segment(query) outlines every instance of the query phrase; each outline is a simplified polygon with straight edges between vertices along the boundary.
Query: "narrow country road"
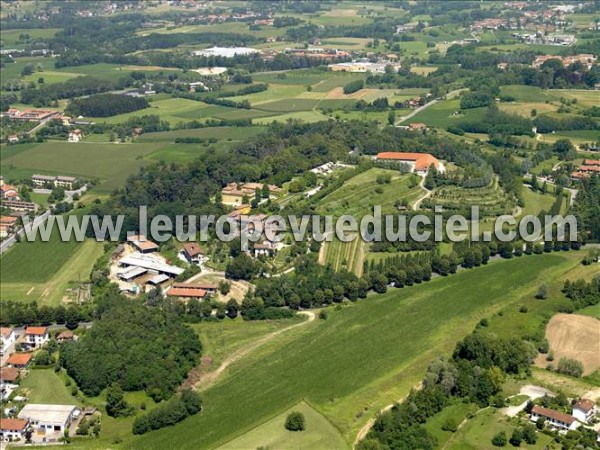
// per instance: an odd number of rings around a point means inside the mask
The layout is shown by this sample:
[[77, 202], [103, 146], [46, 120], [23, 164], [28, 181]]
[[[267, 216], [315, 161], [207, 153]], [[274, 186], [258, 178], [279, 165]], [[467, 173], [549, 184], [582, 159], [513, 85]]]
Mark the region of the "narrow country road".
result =
[[432, 195], [433, 191], [428, 189], [424, 187], [425, 181], [425, 177], [422, 177], [420, 184], [419, 182], [419, 187], [425, 191], [424, 195], [417, 199], [413, 205], [413, 210], [415, 211], [419, 210], [422, 201], [428, 198]]
[[287, 332], [295, 328], [303, 326], [315, 320], [316, 317], [314, 312], [310, 311], [301, 311], [297, 314], [306, 316], [309, 318], [302, 322], [271, 333], [234, 352], [226, 358], [216, 370], [205, 374], [202, 374], [199, 381], [195, 384], [195, 388], [199, 390], [204, 390], [213, 385], [217, 380], [229, 366], [242, 358], [252, 351], [270, 341], [285, 332]]
[[[402, 123], [411, 118], [422, 111], [439, 102], [443, 98], [436, 98], [422, 106], [418, 107], [407, 115], [400, 118], [395, 124], [396, 126]], [[445, 99], [451, 99], [453, 98], [464, 89], [457, 89], [446, 94]]]
[[[389, 404], [380, 410], [376, 416], [368, 420], [366, 424], [360, 429], [358, 433], [354, 443], [354, 447], [363, 439], [364, 439], [374, 424], [377, 417], [380, 414], [390, 410], [395, 404], [400, 403], [405, 400], [406, 396], [397, 401]], [[422, 381], [412, 388], [418, 390], [423, 388]]]

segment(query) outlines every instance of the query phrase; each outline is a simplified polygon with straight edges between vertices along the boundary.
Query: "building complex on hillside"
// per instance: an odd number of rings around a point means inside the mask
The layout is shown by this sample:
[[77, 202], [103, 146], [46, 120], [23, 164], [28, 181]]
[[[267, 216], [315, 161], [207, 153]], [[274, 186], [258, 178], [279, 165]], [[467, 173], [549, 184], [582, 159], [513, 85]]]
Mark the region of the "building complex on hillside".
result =
[[421, 174], [426, 174], [431, 167], [433, 167], [440, 172], [445, 172], [445, 167], [439, 160], [430, 154], [426, 153], [398, 152], [382, 152], [377, 155], [376, 160], [383, 162], [392, 162], [406, 164], [410, 167], [411, 171]]

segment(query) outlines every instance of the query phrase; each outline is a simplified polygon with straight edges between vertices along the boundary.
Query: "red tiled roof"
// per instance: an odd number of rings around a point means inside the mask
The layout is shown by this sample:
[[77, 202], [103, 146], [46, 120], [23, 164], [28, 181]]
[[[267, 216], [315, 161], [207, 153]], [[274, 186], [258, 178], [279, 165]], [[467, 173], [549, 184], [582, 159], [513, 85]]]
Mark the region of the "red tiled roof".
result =
[[11, 333], [12, 332], [12, 328], [6, 327], [1, 327], [0, 329], [0, 333], [3, 337], [7, 338]]
[[387, 160], [410, 161], [415, 161], [415, 170], [424, 170], [428, 168], [433, 164], [437, 169], [439, 162], [439, 160], [430, 154], [426, 153], [402, 152], [382, 152], [377, 155], [377, 160]]
[[172, 287], [184, 288], [197, 289], [212, 290], [217, 289], [217, 285], [213, 284], [214, 283], [205, 282], [199, 281], [201, 282], [193, 283], [173, 282]]
[[562, 422], [569, 425], [575, 422], [575, 418], [570, 415], [551, 409], [543, 407], [536, 405], [532, 408], [532, 412], [540, 416]]
[[11, 382], [17, 380], [19, 376], [19, 370], [15, 368], [9, 367], [4, 367], [0, 369], [0, 380], [5, 381]]
[[0, 429], [4, 431], [22, 431], [28, 426], [28, 421], [24, 419], [8, 419], [2, 418], [0, 421]]
[[31, 361], [32, 357], [32, 353], [13, 353], [8, 359], [6, 362], [7, 365], [20, 366], [26, 366]]
[[43, 326], [41, 327], [27, 327], [25, 331], [26, 335], [43, 335], [47, 333], [48, 328]]
[[581, 165], [578, 170], [582, 172], [600, 172], [600, 164], [599, 166], [591, 165]]
[[592, 400], [582, 398], [578, 400], [574, 406], [574, 408], [577, 408], [587, 413], [588, 412], [592, 410], [594, 408], [595, 404]]
[[187, 288], [181, 287], [172, 287], [167, 293], [168, 296], [179, 297], [202, 298], [206, 297], [206, 291], [202, 289]]
[[585, 165], [600, 165], [600, 160], [595, 160], [587, 159], [582, 163]]
[[12, 226], [16, 224], [18, 219], [16, 218], [18, 217], [6, 216], [1, 216], [0, 219], [0, 224]]
[[184, 251], [191, 257], [204, 254], [204, 252], [200, 246], [197, 243], [193, 242], [187, 242], [183, 244]]

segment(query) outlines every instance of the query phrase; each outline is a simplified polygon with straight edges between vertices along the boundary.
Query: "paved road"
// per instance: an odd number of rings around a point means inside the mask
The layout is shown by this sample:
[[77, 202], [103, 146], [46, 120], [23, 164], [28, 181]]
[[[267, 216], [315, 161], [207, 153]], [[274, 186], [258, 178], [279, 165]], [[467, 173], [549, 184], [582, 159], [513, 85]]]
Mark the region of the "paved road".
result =
[[[7, 250], [16, 242], [16, 234], [17, 234], [22, 237], [25, 235], [25, 229], [21, 228], [15, 235], [10, 236], [0, 243], [0, 254], [4, 253]], [[27, 226], [27, 231], [35, 229], [48, 218], [51, 214], [49, 209], [42, 214], [35, 217], [32, 223]]]
[[[437, 98], [424, 105], [417, 108], [407, 115], [402, 117], [397, 121], [395, 125], [402, 123], [411, 118], [422, 111], [439, 102], [443, 98]], [[458, 89], [448, 93], [445, 97], [447, 99], [453, 98], [460, 93], [463, 89]]]

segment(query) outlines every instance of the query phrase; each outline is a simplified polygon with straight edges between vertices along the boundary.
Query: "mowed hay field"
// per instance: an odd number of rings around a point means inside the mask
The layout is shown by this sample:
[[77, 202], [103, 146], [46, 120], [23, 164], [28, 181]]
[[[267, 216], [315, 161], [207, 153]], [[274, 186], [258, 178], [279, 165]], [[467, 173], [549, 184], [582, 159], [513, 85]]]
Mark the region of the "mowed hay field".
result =
[[[99, 179], [103, 182], [94, 188], [99, 191], [109, 192], [122, 185], [128, 176], [135, 172], [145, 163], [141, 158], [158, 150], [165, 145], [164, 143], [126, 144], [96, 143], [87, 143], [47, 142], [33, 146], [15, 154], [2, 155], [2, 173], [6, 178], [17, 177], [28, 177], [34, 173], [69, 175], [83, 177], [89, 179]], [[2, 148], [3, 154], [6, 149]]]
[[161, 449], [168, 447], [197, 449], [218, 447], [248, 432], [297, 404], [304, 399], [331, 422], [342, 434], [349, 447], [358, 430], [384, 406], [404, 396], [422, 377], [429, 362], [441, 354], [449, 354], [459, 339], [471, 332], [479, 320], [533, 295], [541, 281], [556, 278], [580, 263], [581, 252], [572, 258], [559, 254], [548, 254], [492, 262], [487, 266], [400, 290], [391, 290], [382, 295], [375, 295], [337, 311], [331, 311], [327, 321], [315, 321], [289, 331], [230, 366], [216, 384], [203, 392], [204, 408], [201, 413], [175, 426], [128, 439], [124, 443], [127, 448]]
[[[307, 448], [314, 450], [344, 449], [346, 445], [338, 430], [324, 417], [303, 401], [244, 435], [222, 446], [218, 450], [256, 449], [260, 448], [284, 450]], [[294, 411], [300, 412], [304, 415], [306, 429], [301, 432], [288, 431], [284, 426], [287, 415]]]
[[92, 268], [95, 262], [103, 253], [102, 243], [89, 239], [81, 243], [75, 241], [63, 242], [59, 240], [58, 233], [53, 233], [49, 242], [43, 242], [39, 239], [33, 242], [24, 241], [15, 245], [7, 252], [0, 257], [0, 264], [2, 268], [0, 275], [1, 295], [4, 300], [24, 301], [28, 302], [36, 301], [40, 304], [58, 305], [62, 300], [65, 291], [71, 282], [88, 279]]
[[[588, 375], [592, 373], [600, 367], [600, 320], [593, 317], [575, 314], [562, 314], [557, 314], [551, 318], [546, 328], [546, 337], [550, 345], [550, 351], [552, 351], [556, 362], [560, 361], [562, 357], [574, 359], [581, 362], [584, 368], [583, 376]], [[548, 363], [545, 358], [544, 354], [536, 360], [536, 364], [540, 367], [546, 367]]]

